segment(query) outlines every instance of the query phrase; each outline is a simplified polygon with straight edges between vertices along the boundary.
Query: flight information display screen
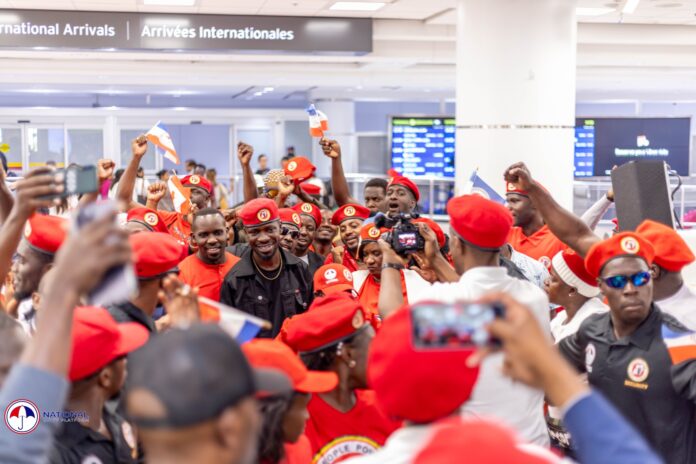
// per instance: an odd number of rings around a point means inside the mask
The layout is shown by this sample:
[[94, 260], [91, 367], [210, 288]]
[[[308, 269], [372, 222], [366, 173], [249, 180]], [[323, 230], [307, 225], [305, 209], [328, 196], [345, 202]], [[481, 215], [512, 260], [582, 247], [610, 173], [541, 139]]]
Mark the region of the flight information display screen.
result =
[[680, 175], [689, 176], [690, 130], [690, 118], [578, 118], [576, 122], [575, 135], [575, 177], [608, 176], [613, 166], [639, 160], [663, 160]]
[[455, 142], [456, 125], [454, 117], [391, 117], [391, 160], [392, 168], [401, 174], [410, 177], [432, 176], [454, 178]]

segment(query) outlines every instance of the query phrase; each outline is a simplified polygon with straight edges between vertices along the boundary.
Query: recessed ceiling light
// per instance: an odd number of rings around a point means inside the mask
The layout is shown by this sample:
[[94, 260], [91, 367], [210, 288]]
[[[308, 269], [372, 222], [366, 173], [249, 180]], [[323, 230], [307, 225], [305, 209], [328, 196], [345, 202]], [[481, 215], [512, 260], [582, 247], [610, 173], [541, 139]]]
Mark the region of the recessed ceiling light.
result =
[[257, 92], [256, 93], [255, 91], [254, 96], [262, 96], [263, 94], [263, 92], [261, 91]]
[[270, 92], [274, 91], [274, 87], [266, 87], [262, 90], [265, 92]]
[[165, 6], [194, 6], [197, 2], [197, 0], [142, 0], [144, 5]]
[[626, 14], [633, 14], [638, 6], [640, 2], [640, 0], [626, 0], [626, 1], [622, 9], [622, 12]]
[[338, 1], [333, 4], [329, 9], [339, 11], [375, 11], [380, 9], [387, 3], [381, 2], [368, 2], [346, 1]]
[[595, 8], [589, 7], [588, 8], [582, 7], [578, 7], [576, 10], [576, 16], [599, 16], [610, 13], [616, 11], [612, 8], [608, 8], [600, 7]]

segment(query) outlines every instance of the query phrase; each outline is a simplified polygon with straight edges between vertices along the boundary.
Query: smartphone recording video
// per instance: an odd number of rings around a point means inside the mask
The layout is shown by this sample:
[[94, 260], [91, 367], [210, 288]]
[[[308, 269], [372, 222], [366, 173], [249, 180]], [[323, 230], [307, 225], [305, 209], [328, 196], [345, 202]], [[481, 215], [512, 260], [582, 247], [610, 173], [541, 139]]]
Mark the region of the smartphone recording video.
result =
[[86, 166], [72, 166], [55, 170], [54, 174], [64, 173], [63, 180], [64, 189], [62, 193], [57, 195], [52, 195], [46, 198], [62, 198], [73, 195], [81, 195], [87, 193], [97, 192], [99, 187], [98, 184], [96, 166], [92, 165]]

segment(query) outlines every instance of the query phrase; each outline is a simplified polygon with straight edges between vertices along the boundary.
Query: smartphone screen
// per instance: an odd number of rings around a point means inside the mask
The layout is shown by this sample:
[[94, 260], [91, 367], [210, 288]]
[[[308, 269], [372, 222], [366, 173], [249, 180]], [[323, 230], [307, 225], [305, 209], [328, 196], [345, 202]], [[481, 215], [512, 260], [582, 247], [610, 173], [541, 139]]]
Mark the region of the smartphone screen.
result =
[[501, 304], [461, 303], [448, 304], [444, 303], [421, 303], [411, 307], [414, 347], [424, 349], [468, 349], [490, 345], [498, 345], [498, 341], [492, 338], [485, 327], [496, 318], [503, 315], [504, 310]]

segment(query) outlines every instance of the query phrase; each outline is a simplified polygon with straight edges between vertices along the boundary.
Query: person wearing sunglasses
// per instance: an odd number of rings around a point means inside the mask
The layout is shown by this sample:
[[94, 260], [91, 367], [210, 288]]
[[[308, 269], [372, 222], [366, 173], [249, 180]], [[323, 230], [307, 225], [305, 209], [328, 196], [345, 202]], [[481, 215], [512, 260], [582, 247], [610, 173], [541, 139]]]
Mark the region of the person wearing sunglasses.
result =
[[637, 233], [623, 232], [592, 246], [587, 253], [585, 264], [588, 273], [595, 277], [610, 309], [607, 313], [590, 315], [580, 326], [576, 333], [565, 338], [558, 343], [559, 350], [579, 371], [587, 373], [589, 384], [605, 395], [609, 400], [643, 436], [657, 453], [668, 463], [696, 462], [696, 382], [696, 346], [688, 329], [671, 316], [663, 313], [653, 301], [653, 283], [650, 268], [655, 257], [655, 251], [651, 243]]
[[301, 221], [299, 214], [292, 209], [288, 208], [280, 208], [279, 212], [281, 223], [280, 235], [281, 233], [280, 247], [284, 249], [290, 253], [295, 254], [296, 245], [300, 232]]

